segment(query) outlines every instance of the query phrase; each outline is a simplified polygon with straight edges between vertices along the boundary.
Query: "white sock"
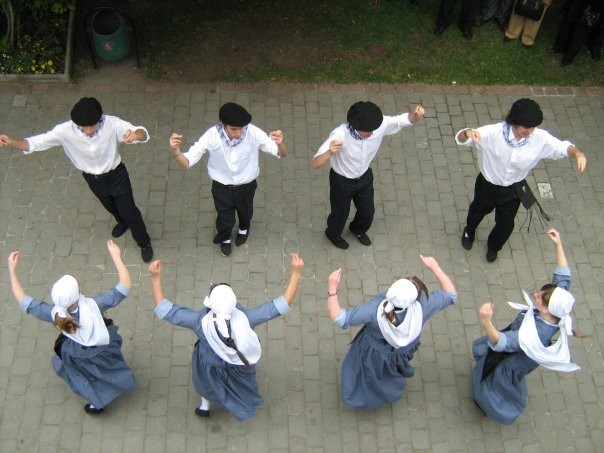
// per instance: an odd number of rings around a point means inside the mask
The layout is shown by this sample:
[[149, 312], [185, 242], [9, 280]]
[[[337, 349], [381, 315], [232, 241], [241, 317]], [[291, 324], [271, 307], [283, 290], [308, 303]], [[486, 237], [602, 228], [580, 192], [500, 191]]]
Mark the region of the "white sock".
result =
[[247, 231], [248, 231], [247, 229], [243, 230], [239, 229], [238, 232], [239, 234], [243, 235], [247, 235]]
[[221, 242], [224, 243], [230, 244], [231, 242], [231, 240], [229, 239]]
[[203, 397], [201, 397], [201, 400], [199, 409], [202, 410], [209, 410], [210, 408], [210, 402], [206, 399]]

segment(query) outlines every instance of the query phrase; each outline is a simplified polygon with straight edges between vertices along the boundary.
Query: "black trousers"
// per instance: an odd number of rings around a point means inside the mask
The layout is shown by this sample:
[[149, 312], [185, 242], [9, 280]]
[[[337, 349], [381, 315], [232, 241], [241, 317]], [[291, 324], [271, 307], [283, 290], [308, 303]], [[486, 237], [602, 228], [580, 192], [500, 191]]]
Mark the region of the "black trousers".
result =
[[215, 208], [217, 212], [216, 225], [216, 234], [213, 241], [215, 243], [219, 243], [230, 239], [232, 229], [235, 224], [235, 213], [239, 220], [239, 229], [245, 230], [250, 228], [251, 222], [253, 215], [253, 203], [255, 192], [257, 188], [257, 182], [255, 180], [246, 184], [235, 186], [224, 185], [216, 181], [213, 181], [211, 191], [214, 201]]
[[[459, 28], [463, 30], [469, 29], [471, 30], [475, 20], [477, 9], [475, 0], [461, 0], [461, 8], [458, 21]], [[441, 1], [437, 15], [437, 26], [448, 27], [453, 20], [453, 11], [457, 0], [441, 0]]]
[[367, 232], [372, 224], [375, 212], [374, 201], [373, 174], [370, 168], [361, 177], [353, 179], [347, 178], [336, 173], [332, 169], [329, 174], [330, 186], [330, 196], [331, 212], [327, 219], [327, 228], [325, 232], [329, 238], [336, 239], [340, 237], [343, 231], [349, 215], [351, 202], [353, 202], [357, 211], [354, 218], [349, 226], [350, 230], [355, 234], [362, 234]]
[[92, 192], [99, 200], [108, 212], [115, 217], [116, 222], [125, 224], [130, 228], [132, 236], [139, 247], [145, 247], [150, 245], [151, 241], [140, 211], [135, 204], [131, 183], [128, 172], [124, 164], [120, 163], [115, 169], [102, 175], [94, 175], [83, 172], [83, 176]]
[[488, 238], [487, 245], [489, 250], [498, 251], [501, 249], [513, 231], [515, 225], [514, 220], [520, 205], [520, 200], [513, 186], [504, 187], [493, 184], [487, 181], [480, 172], [476, 179], [475, 184], [474, 199], [469, 207], [466, 226], [469, 236], [474, 238], [476, 229], [485, 216], [495, 210], [495, 225], [491, 231]]
[[562, 59], [563, 62], [571, 63], [580, 51], [590, 35], [593, 29], [579, 22], [573, 22], [568, 20], [564, 20], [561, 25], [556, 39], [553, 46], [555, 48], [564, 51]]

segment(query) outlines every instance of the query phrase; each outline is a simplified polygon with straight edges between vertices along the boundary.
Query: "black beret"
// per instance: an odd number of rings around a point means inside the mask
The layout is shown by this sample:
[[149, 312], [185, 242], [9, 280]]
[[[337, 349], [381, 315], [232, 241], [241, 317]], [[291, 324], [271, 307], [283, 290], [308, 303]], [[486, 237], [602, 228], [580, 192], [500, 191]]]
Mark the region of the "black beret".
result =
[[219, 119], [223, 124], [235, 127], [243, 127], [249, 124], [252, 118], [249, 112], [243, 107], [235, 103], [226, 103], [220, 108], [219, 113]]
[[347, 121], [355, 130], [365, 132], [372, 132], [379, 128], [383, 120], [383, 115], [379, 107], [375, 104], [368, 101], [364, 102], [360, 101], [352, 105], [348, 111], [347, 116]]
[[103, 113], [101, 105], [97, 99], [90, 97], [83, 97], [74, 106], [71, 111], [71, 118], [73, 122], [79, 126], [83, 127], [96, 125], [100, 120]]
[[513, 104], [505, 121], [512, 125], [521, 126], [528, 128], [537, 127], [543, 122], [543, 114], [538, 104], [534, 101], [528, 98], [524, 98], [518, 100]]

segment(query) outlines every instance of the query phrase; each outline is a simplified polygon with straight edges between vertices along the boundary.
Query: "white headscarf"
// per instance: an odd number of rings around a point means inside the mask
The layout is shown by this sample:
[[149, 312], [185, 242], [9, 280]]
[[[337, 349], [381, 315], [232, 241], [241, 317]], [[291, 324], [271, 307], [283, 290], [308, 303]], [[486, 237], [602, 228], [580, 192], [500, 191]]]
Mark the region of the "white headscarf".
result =
[[56, 315], [63, 318], [68, 318], [72, 317], [68, 310], [69, 307], [77, 302], [78, 304], [79, 317], [77, 330], [72, 334], [62, 331], [62, 334], [84, 346], [88, 346], [105, 345], [109, 344], [109, 333], [105, 325], [101, 311], [95, 301], [80, 294], [78, 282], [72, 275], [63, 275], [53, 286], [51, 292], [51, 298], [54, 304], [51, 314], [53, 321]]
[[535, 323], [535, 316], [532, 301], [527, 293], [523, 290], [523, 296], [527, 305], [518, 304], [513, 302], [507, 303], [514, 308], [527, 311], [518, 333], [520, 347], [526, 355], [548, 369], [558, 371], [569, 372], [579, 370], [579, 366], [571, 362], [567, 335], [572, 335], [572, 322], [570, 315], [575, 299], [569, 292], [562, 288], [558, 287], [553, 292], [549, 299], [548, 309], [552, 315], [560, 318], [559, 326], [560, 334], [555, 344], [546, 347], [540, 340]]
[[[261, 345], [258, 337], [250, 326], [249, 321], [245, 314], [236, 307], [237, 300], [232, 288], [224, 283], [213, 288], [208, 297], [204, 299], [204, 305], [211, 310], [201, 319], [201, 327], [208, 342], [216, 354], [228, 363], [236, 365], [244, 365], [234, 349], [225, 345], [218, 334], [217, 329], [224, 338], [232, 337], [240, 353], [252, 364], [257, 363], [261, 355]], [[226, 320], [230, 321], [231, 329], [230, 336], [227, 325]]]
[[[377, 319], [380, 330], [387, 342], [392, 346], [396, 348], [404, 347], [413, 341], [420, 335], [423, 323], [423, 312], [422, 307], [418, 299], [418, 291], [416, 286], [409, 279], [399, 279], [390, 287], [386, 294], [386, 299], [379, 304], [377, 311]], [[402, 310], [408, 309], [402, 322], [397, 326], [391, 323], [385, 315], [395, 310]]]

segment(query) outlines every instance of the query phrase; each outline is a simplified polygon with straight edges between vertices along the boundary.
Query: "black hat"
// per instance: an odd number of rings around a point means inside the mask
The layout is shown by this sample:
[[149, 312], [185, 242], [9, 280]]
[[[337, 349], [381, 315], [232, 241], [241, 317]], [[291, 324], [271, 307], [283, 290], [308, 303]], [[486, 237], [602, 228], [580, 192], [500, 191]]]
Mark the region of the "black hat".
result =
[[512, 125], [530, 128], [539, 126], [543, 120], [543, 114], [538, 104], [534, 101], [527, 98], [516, 100], [512, 106], [509, 113], [506, 118], [506, 122]]
[[90, 97], [83, 97], [74, 106], [71, 111], [71, 118], [73, 122], [79, 126], [83, 127], [96, 125], [100, 120], [103, 113], [101, 105], [97, 99]]
[[369, 132], [376, 131], [382, 123], [383, 119], [383, 115], [379, 107], [375, 104], [369, 101], [364, 102], [360, 101], [352, 105], [348, 111], [347, 118], [348, 123], [357, 131]]
[[239, 105], [235, 103], [226, 103], [220, 108], [219, 113], [219, 119], [223, 124], [235, 127], [243, 127], [249, 124], [252, 118], [250, 114], [246, 109]]

